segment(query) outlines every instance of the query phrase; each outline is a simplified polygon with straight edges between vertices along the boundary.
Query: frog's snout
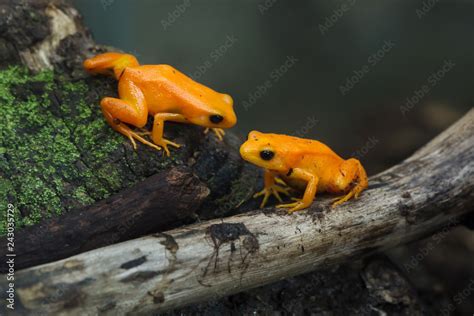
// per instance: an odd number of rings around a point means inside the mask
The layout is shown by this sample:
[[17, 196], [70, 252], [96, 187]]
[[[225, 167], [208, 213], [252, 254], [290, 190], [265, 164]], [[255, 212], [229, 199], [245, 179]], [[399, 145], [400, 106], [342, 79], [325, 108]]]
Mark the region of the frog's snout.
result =
[[247, 147], [247, 142], [244, 142], [240, 147], [239, 151], [242, 158], [246, 160], [245, 158], [249, 156], [250, 152], [248, 146]]
[[240, 154], [243, 159], [252, 163], [256, 163], [253, 158], [255, 157], [256, 153], [256, 149], [254, 145], [253, 146], [252, 141], [247, 140], [241, 145], [239, 150]]
[[228, 106], [228, 110], [225, 116], [224, 115], [224, 120], [223, 125], [225, 125], [225, 128], [229, 128], [234, 126], [237, 122], [237, 118], [233, 107], [233, 100], [231, 96], [227, 94], [222, 94], [222, 99], [224, 103]]
[[233, 109], [229, 112], [229, 113], [225, 119], [227, 127], [228, 128], [233, 127], [237, 122], [237, 118], [235, 113]]
[[227, 94], [223, 94], [223, 101], [229, 105], [233, 106], [233, 100], [231, 96]]

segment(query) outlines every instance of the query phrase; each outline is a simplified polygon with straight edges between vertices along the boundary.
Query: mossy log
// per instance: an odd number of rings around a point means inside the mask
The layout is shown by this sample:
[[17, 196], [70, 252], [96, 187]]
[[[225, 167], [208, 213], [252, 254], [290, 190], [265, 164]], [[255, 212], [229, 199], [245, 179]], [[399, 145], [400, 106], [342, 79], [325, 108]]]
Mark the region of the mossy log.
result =
[[[93, 314], [110, 306], [124, 315], [143, 315], [180, 307], [184, 305], [235, 293], [295, 275], [347, 261], [420, 238], [446, 225], [454, 225], [460, 217], [474, 211], [474, 108], [455, 124], [402, 163], [370, 178], [371, 185], [360, 198], [332, 209], [327, 198], [318, 198], [308, 210], [289, 215], [271, 208], [249, 212], [220, 220], [213, 220], [108, 246], [45, 265], [24, 270], [18, 273], [17, 292], [22, 303], [22, 312], [41, 311], [45, 313], [74, 315]], [[53, 301], [45, 299], [56, 293], [58, 288], [63, 290]]]
[[[109, 48], [96, 45], [83, 25], [76, 10], [67, 3], [60, 1], [31, 0], [27, 1], [0, 1], [0, 110], [2, 117], [0, 128], [0, 208], [4, 219], [8, 203], [14, 205], [17, 236], [18, 268], [46, 262], [45, 249], [41, 247], [56, 239], [59, 243], [55, 253], [48, 260], [54, 260], [72, 255], [83, 249], [107, 245], [106, 241], [118, 241], [139, 236], [148, 232], [166, 229], [202, 218], [214, 218], [253, 207], [252, 201], [248, 201], [257, 184], [259, 170], [241, 161], [237, 149], [241, 140], [230, 132], [221, 143], [213, 134], [203, 135], [203, 128], [189, 125], [168, 123], [165, 130], [166, 137], [184, 145], [179, 149], [173, 150], [170, 157], [163, 156], [163, 152], [139, 144], [135, 151], [127, 139], [109, 128], [100, 111], [99, 102], [103, 96], [117, 96], [117, 83], [110, 78], [89, 76], [82, 69], [82, 60]], [[177, 168], [186, 169], [190, 176], [195, 176], [202, 187], [194, 190], [194, 198], [188, 196], [185, 216], [167, 216], [177, 209], [159, 199], [147, 207], [146, 212], [154, 213], [143, 216], [140, 201], [149, 201], [151, 187], [155, 189], [154, 194], [179, 202], [180, 191], [173, 195], [163, 186], [153, 186], [151, 182], [142, 182], [147, 178], [159, 173], [165, 178]], [[123, 216], [109, 214], [106, 225], [99, 232], [95, 226], [103, 222], [90, 211], [96, 203], [108, 198], [114, 200], [113, 195], [126, 189], [134, 191], [133, 199], [122, 199], [121, 211], [127, 210], [128, 217], [139, 219], [132, 227], [122, 227]], [[82, 233], [66, 242], [65, 237], [80, 213], [92, 218], [83, 222]], [[99, 237], [116, 232], [118, 226], [123, 229], [119, 239]], [[0, 227], [0, 235], [5, 234], [5, 220]], [[203, 197], [203, 189], [209, 192]]]
[[[86, 75], [80, 66], [86, 57], [111, 49], [95, 44], [81, 22], [77, 10], [61, 0], [32, 0], [12, 1], [0, 0], [0, 109], [3, 120], [0, 127], [0, 208], [3, 216], [9, 202], [15, 205], [17, 268], [64, 257], [80, 252], [201, 219], [222, 217], [257, 208], [257, 202], [250, 199], [260, 180], [260, 171], [248, 164], [243, 164], [236, 150], [241, 140], [229, 132], [224, 143], [217, 142], [212, 136], [203, 136], [201, 128], [170, 123], [166, 130], [167, 137], [185, 145], [168, 159], [160, 153], [143, 146], [134, 151], [127, 140], [107, 126], [97, 105], [102, 96], [116, 96], [116, 82], [105, 77], [96, 78]], [[370, 236], [346, 240], [350, 245], [339, 248], [337, 236], [345, 235], [345, 229], [363, 228], [357, 221], [368, 214], [361, 214], [366, 199], [356, 203], [356, 215], [351, 215], [353, 204], [344, 206], [336, 213], [329, 210], [326, 199], [321, 199], [308, 211], [288, 217], [271, 208], [223, 220], [235, 230], [222, 232], [221, 220], [153, 235], [121, 244], [82, 254], [77, 257], [18, 272], [16, 277], [17, 301], [15, 313], [22, 314], [60, 312], [64, 314], [84, 313], [88, 309], [94, 314], [123, 314], [132, 310], [137, 312], [166, 309], [207, 298], [214, 298], [329, 264], [332, 249], [349, 249], [355, 257], [372, 252]], [[383, 268], [367, 270], [340, 268], [333, 279], [327, 270], [316, 273], [322, 284], [301, 278], [296, 284], [324, 288], [315, 310], [331, 312], [360, 310], [364, 313], [392, 311], [408, 314], [418, 313], [417, 298], [395, 270]], [[462, 204], [473, 196], [462, 190], [460, 204], [452, 205], [450, 200], [434, 199], [431, 204], [442, 205], [443, 218], [434, 216], [436, 209], [417, 210], [418, 196], [403, 193], [394, 215], [404, 223], [397, 229], [406, 229], [408, 241], [439, 227], [451, 209]], [[194, 242], [207, 252], [193, 254], [204, 259], [200, 264], [209, 265], [205, 278], [222, 281], [221, 287], [207, 287], [175, 292], [187, 277], [192, 285], [205, 272], [199, 267], [172, 282], [181, 270], [168, 267], [177, 263], [173, 258], [181, 258]], [[265, 242], [273, 236], [258, 231], [258, 226], [272, 220], [283, 224], [299, 242], [282, 243], [275, 249]], [[91, 254], [97, 267], [104, 269], [104, 277], [132, 277], [126, 282], [118, 281], [122, 288], [106, 288], [95, 276], [87, 275], [95, 266], [85, 266], [79, 261]], [[394, 188], [399, 175], [392, 170], [376, 178], [381, 181], [367, 191], [368, 196], [387, 193]], [[373, 223], [367, 222], [379, 247], [391, 236], [375, 224], [382, 225], [383, 217]], [[136, 244], [138, 253], [147, 249], [147, 242], [159, 241], [150, 246], [151, 252], [138, 257], [121, 246]], [[267, 278], [254, 278], [255, 262], [265, 266]], [[365, 281], [361, 290], [346, 291], [345, 279], [354, 287], [358, 286], [361, 272]], [[270, 260], [275, 252], [286, 258], [282, 265], [272, 266]], [[320, 239], [329, 246], [323, 255], [313, 251]], [[169, 184], [188, 188], [183, 192], [170, 192]], [[310, 268], [298, 268], [298, 262], [307, 263], [317, 256]], [[138, 302], [127, 294], [139, 296], [150, 287], [156, 290], [147, 292]], [[120, 260], [109, 262], [112, 249], [116, 250]], [[322, 229], [316, 240], [309, 240], [314, 229]], [[351, 225], [335, 225], [347, 215]], [[424, 163], [420, 160], [411, 164], [410, 173]], [[440, 176], [440, 193], [449, 191]], [[255, 239], [258, 243], [258, 252], [246, 254], [249, 249], [256, 249]], [[180, 199], [181, 204], [172, 206], [173, 197]], [[139, 270], [152, 265], [153, 273]], [[463, 169], [463, 176], [472, 174], [472, 169]], [[387, 284], [387, 272], [396, 276]], [[6, 287], [4, 276], [0, 285], [2, 293]], [[123, 220], [128, 216], [138, 220], [131, 223]], [[384, 204], [376, 215], [383, 215]], [[352, 242], [364, 243], [360, 249]], [[0, 236], [6, 231], [1, 225]], [[101, 291], [93, 290], [98, 283]]]
[[[62, 216], [55, 217], [24, 229], [17, 235], [15, 253], [17, 257], [16, 264], [17, 269], [28, 267], [65, 258], [71, 255], [130, 239], [134, 237], [175, 226], [180, 223], [192, 220], [196, 211], [209, 194], [207, 187], [185, 167], [177, 167], [165, 172], [160, 172], [131, 187], [109, 197], [88, 207], [70, 212]], [[6, 254], [4, 249], [1, 254]]]

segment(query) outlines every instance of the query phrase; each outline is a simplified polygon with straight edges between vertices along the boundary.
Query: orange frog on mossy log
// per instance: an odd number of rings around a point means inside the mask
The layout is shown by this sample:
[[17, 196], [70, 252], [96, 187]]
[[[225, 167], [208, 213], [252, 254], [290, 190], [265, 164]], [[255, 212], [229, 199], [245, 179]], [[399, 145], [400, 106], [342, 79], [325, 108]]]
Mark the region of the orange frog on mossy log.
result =
[[[140, 65], [135, 57], [129, 54], [109, 52], [85, 60], [84, 67], [90, 74], [99, 74], [112, 75], [119, 81], [118, 86], [119, 98], [106, 97], [101, 100], [101, 109], [108, 123], [117, 131], [128, 137], [136, 149], [135, 139], [158, 150], [162, 147], [169, 157], [168, 145], [180, 148], [180, 145], [163, 138], [164, 121], [170, 121], [193, 124], [206, 127], [206, 133], [210, 127], [221, 141], [224, 134], [224, 129], [234, 126], [237, 120], [233, 107], [233, 99], [227, 94], [219, 93], [193, 80], [169, 65]], [[136, 132], [124, 123], [143, 129], [147, 122], [148, 115], [154, 116], [152, 131]], [[141, 136], [150, 135], [153, 143], [149, 142]]]

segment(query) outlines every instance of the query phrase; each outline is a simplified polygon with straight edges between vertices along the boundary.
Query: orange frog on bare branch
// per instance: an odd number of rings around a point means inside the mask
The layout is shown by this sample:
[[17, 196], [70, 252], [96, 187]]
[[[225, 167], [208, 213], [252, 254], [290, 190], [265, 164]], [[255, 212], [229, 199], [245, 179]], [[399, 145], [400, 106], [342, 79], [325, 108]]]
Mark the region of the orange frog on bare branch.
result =
[[368, 187], [368, 179], [365, 171], [359, 160], [352, 158], [345, 160], [339, 156], [326, 145], [318, 141], [277, 134], [269, 134], [253, 131], [249, 134], [248, 139], [240, 148], [241, 156], [246, 160], [265, 169], [264, 181], [265, 188], [254, 196], [264, 196], [261, 207], [264, 207], [269, 197], [273, 195], [281, 202], [280, 193], [288, 195], [289, 189], [286, 185], [304, 189], [304, 194], [301, 200], [293, 198], [295, 202], [279, 205], [276, 207], [288, 208], [290, 213], [306, 208], [311, 204], [317, 191], [326, 192], [345, 195], [332, 204], [335, 206], [345, 202], [352, 198], [357, 198], [362, 191]]

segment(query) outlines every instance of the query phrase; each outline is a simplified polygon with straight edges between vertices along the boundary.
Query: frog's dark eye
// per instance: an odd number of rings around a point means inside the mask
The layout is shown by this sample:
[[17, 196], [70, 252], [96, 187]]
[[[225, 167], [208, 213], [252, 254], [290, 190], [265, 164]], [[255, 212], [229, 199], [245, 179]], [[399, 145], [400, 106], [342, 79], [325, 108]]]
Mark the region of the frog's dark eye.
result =
[[212, 123], [214, 124], [218, 124], [224, 120], [223, 116], [219, 115], [211, 115], [209, 118]]
[[274, 152], [269, 150], [262, 150], [260, 153], [260, 157], [264, 160], [268, 161], [272, 159], [274, 156]]

